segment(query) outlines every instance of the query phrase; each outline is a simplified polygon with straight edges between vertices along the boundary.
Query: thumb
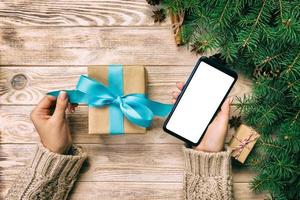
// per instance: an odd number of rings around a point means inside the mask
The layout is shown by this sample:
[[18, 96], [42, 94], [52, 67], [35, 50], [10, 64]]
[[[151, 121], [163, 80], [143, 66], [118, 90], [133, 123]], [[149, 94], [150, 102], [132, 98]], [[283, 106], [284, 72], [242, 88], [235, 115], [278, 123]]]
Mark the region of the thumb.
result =
[[233, 97], [229, 97], [231, 98], [227, 98], [221, 107], [221, 111], [220, 112], [225, 116], [229, 117], [230, 113], [230, 104], [232, 103], [233, 99]]
[[68, 97], [66, 92], [65, 91], [61, 91], [59, 94], [59, 95], [57, 99], [55, 110], [53, 115], [54, 117], [63, 118], [65, 117], [65, 112], [68, 106]]
[[216, 119], [216, 120], [225, 124], [227, 124], [229, 119], [230, 111], [230, 105], [233, 99], [232, 96], [231, 98], [227, 98], [221, 107], [221, 111], [217, 114]]

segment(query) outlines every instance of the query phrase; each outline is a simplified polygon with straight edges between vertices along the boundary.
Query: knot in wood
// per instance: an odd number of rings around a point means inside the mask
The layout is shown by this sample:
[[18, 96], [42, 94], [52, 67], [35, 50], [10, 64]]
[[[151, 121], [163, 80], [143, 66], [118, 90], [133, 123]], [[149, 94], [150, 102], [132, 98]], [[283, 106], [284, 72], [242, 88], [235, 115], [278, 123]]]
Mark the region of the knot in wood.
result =
[[26, 86], [27, 82], [27, 77], [23, 74], [17, 74], [13, 76], [11, 80], [11, 84], [12, 88], [17, 89], [15, 90], [20, 90], [24, 88]]

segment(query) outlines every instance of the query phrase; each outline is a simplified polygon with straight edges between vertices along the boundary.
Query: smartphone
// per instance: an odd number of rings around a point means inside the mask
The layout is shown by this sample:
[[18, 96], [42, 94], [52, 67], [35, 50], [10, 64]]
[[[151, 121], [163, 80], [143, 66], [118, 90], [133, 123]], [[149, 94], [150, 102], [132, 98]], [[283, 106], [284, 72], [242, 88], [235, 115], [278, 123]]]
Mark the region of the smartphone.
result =
[[238, 78], [237, 73], [224, 67], [215, 61], [205, 57], [201, 57], [198, 61], [174, 105], [163, 126], [164, 131], [180, 139], [193, 146], [198, 145], [203, 137], [208, 127], [220, 109], [222, 104], [225, 100], [231, 89]]

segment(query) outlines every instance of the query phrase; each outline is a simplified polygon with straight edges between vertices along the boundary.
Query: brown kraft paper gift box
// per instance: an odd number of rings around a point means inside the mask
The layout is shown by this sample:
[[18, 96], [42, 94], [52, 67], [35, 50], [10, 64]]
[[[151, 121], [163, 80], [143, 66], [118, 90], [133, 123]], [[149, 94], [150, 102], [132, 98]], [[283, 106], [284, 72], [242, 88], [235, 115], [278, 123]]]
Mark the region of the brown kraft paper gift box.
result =
[[232, 150], [232, 157], [233, 157], [237, 160], [242, 163], [244, 163], [249, 154], [253, 148], [256, 142], [256, 141], [260, 136], [254, 129], [243, 124], [241, 124], [237, 131], [233, 136], [229, 144], [229, 146]]
[[[143, 66], [129, 66], [123, 65], [123, 89], [124, 95], [132, 93], [146, 93], [146, 86], [145, 88], [146, 81], [145, 74], [145, 70]], [[109, 121], [110, 117], [109, 112], [109, 106], [103, 106], [105, 107], [96, 108], [90, 107], [88, 116], [89, 120], [89, 126], [88, 130], [89, 134], [110, 134], [109, 127]], [[99, 65], [95, 66], [88, 66], [88, 76], [106, 85], [108, 84], [108, 65]], [[146, 128], [135, 125], [130, 122], [124, 116], [124, 133], [146, 133]]]

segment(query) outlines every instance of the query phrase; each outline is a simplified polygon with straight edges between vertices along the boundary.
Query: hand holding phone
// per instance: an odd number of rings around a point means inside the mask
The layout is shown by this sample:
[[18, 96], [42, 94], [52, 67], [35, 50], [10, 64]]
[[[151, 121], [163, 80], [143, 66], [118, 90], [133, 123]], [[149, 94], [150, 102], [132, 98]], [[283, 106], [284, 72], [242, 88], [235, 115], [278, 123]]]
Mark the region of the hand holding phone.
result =
[[[213, 126], [215, 121], [219, 121], [218, 113], [223, 107], [223, 111], [219, 114], [224, 117], [224, 113], [230, 113], [222, 105], [237, 79], [237, 75], [236, 73], [205, 57], [199, 58], [199, 60], [177, 99], [173, 108], [164, 124], [163, 129], [170, 134], [182, 140], [191, 145], [196, 146], [203, 140], [206, 138], [205, 136], [211, 129], [210, 123], [213, 127], [220, 127], [223, 131], [225, 126], [227, 131], [228, 114], [224, 119], [222, 116], [221, 120], [226, 121], [226, 125], [223, 126], [217, 125]], [[210, 139], [216, 142], [215, 138], [218, 138], [215, 129], [217, 128], [213, 128], [215, 136]], [[225, 102], [224, 106], [229, 106], [228, 102]], [[224, 140], [226, 135], [224, 134]]]
[[[226, 99], [222, 106], [220, 111], [209, 126], [203, 138], [200, 143], [195, 149], [198, 150], [206, 152], [218, 152], [223, 150], [224, 148], [225, 139], [227, 134], [229, 117], [230, 111], [230, 105], [233, 101], [233, 97], [231, 97]], [[174, 90], [173, 95], [173, 103], [175, 103], [177, 98], [178, 97], [180, 93]], [[183, 89], [184, 83], [180, 82], [176, 84], [178, 89], [181, 91]]]

